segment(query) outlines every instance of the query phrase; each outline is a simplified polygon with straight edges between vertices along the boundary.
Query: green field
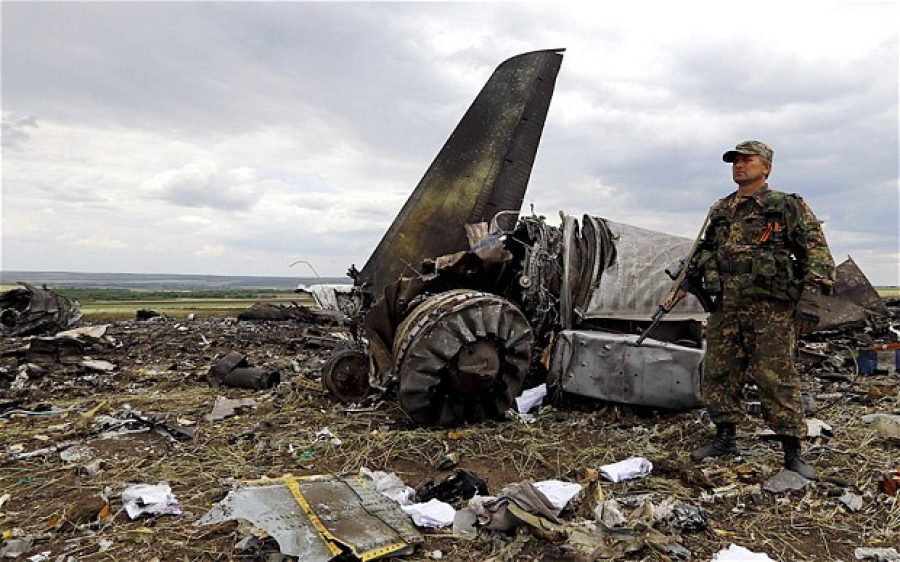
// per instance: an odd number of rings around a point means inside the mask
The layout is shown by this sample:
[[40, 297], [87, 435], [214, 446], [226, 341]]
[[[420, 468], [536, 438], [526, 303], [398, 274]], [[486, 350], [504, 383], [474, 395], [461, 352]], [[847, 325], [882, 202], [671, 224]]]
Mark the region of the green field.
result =
[[199, 318], [226, 317], [235, 317], [242, 311], [248, 309], [255, 303], [260, 302], [278, 305], [289, 305], [293, 302], [307, 306], [312, 305], [311, 301], [300, 298], [295, 294], [280, 296], [267, 296], [256, 298], [202, 298], [196, 299], [188, 297], [172, 299], [138, 299], [129, 301], [119, 300], [93, 300], [79, 301], [86, 321], [108, 321], [135, 318], [137, 310], [151, 310], [163, 315], [175, 318], [184, 318], [192, 314]]
[[[78, 299], [86, 321], [104, 321], [134, 318], [138, 310], [151, 310], [172, 318], [184, 318], [192, 314], [199, 318], [228, 317], [236, 317], [240, 312], [249, 308], [255, 303], [266, 303], [282, 306], [288, 306], [292, 303], [308, 306], [313, 304], [312, 300], [292, 292], [262, 291], [237, 293], [226, 291], [181, 291], [150, 295], [137, 291], [129, 298], [121, 298], [71, 297]], [[69, 296], [64, 289], [60, 293]]]
[[[151, 310], [163, 315], [175, 318], [184, 318], [193, 313], [197, 318], [225, 317], [233, 317], [258, 302], [287, 306], [295, 303], [305, 306], [313, 306], [313, 301], [305, 296], [289, 291], [263, 290], [249, 291], [221, 290], [155, 291], [109, 288], [61, 288], [52, 288], [56, 293], [77, 300], [86, 321], [106, 321], [134, 319], [138, 310]], [[1, 285], [0, 292], [17, 287], [16, 285]]]
[[900, 287], [876, 287], [875, 289], [882, 298], [892, 299], [896, 299], [900, 298]]

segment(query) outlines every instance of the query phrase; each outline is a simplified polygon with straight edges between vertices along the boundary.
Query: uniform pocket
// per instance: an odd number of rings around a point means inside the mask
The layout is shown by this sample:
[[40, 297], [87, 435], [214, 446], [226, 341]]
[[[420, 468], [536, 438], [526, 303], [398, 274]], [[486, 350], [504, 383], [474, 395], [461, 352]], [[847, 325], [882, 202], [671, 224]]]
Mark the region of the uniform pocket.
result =
[[753, 255], [752, 262], [752, 273], [758, 277], [769, 278], [775, 277], [778, 273], [778, 269], [775, 257], [772, 253], [766, 252]]

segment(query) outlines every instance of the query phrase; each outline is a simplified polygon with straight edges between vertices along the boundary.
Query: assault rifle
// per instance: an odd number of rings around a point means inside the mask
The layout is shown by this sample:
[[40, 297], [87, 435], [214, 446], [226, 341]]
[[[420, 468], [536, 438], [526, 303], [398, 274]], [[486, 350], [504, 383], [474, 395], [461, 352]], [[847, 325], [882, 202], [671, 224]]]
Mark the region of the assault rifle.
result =
[[[674, 273], [667, 268], [665, 272], [673, 282], [672, 287], [668, 293], [670, 300], [680, 292], [693, 294], [697, 298], [705, 311], [711, 311], [714, 305], [711, 296], [702, 289], [702, 274], [697, 268], [694, 259], [708, 224], [711, 212], [710, 208], [688, 255], [680, 260], [678, 268]], [[662, 320], [680, 300], [680, 298], [672, 303], [671, 307], [667, 309], [661, 304], [651, 318], [652, 322], [641, 334], [636, 342], [636, 346], [640, 346], [643, 342]]]

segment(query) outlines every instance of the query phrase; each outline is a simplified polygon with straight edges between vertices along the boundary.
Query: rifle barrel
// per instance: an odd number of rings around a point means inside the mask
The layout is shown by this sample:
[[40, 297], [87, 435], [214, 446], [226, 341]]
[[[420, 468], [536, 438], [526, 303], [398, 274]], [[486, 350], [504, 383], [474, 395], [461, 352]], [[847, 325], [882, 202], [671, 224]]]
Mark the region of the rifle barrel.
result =
[[636, 346], [640, 346], [643, 342], [655, 328], [662, 319], [668, 312], [661, 305], [657, 311], [653, 314], [651, 323], [646, 330], [643, 331], [640, 336], [636, 342]]

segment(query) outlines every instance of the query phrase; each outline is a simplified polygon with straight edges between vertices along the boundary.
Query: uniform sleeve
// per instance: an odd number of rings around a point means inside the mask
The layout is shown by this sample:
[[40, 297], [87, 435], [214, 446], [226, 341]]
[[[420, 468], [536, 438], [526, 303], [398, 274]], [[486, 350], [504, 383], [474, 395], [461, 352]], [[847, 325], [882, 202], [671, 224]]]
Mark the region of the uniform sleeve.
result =
[[709, 209], [705, 228], [698, 249], [698, 254], [706, 253], [711, 254], [715, 252], [721, 242], [717, 237], [717, 228], [722, 216], [722, 208], [728, 204], [728, 197], [717, 200]]
[[703, 271], [709, 267], [714, 256], [718, 243], [716, 237], [715, 228], [711, 222], [706, 228], [699, 243], [697, 250], [694, 255], [693, 266], [700, 271]]
[[698, 273], [703, 282], [704, 289], [710, 294], [716, 294], [721, 293], [722, 289], [717, 268], [715, 257], [719, 242], [716, 233], [716, 225], [714, 217], [718, 216], [718, 211], [723, 203], [724, 199], [720, 199], [710, 208], [706, 227], [690, 265], [693, 270]]
[[824, 293], [829, 293], [834, 281], [835, 273], [835, 264], [827, 243], [821, 224], [807, 203], [798, 196], [794, 196], [793, 215], [796, 224], [789, 225], [792, 230], [790, 238], [791, 244], [791, 250], [797, 259], [798, 271], [805, 286], [816, 286], [822, 289]]

